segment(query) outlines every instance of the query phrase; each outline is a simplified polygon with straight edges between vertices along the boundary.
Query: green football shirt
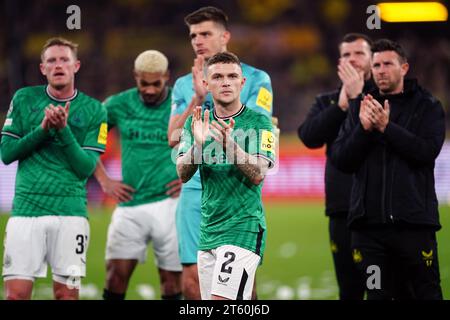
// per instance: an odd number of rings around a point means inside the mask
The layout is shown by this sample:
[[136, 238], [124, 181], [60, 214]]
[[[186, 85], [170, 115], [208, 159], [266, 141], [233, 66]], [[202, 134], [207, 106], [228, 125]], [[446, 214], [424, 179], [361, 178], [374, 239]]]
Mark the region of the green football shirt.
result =
[[162, 200], [168, 198], [166, 184], [178, 178], [175, 163], [172, 159], [172, 149], [168, 143], [167, 133], [171, 109], [171, 92], [169, 91], [168, 96], [161, 104], [154, 106], [146, 105], [141, 98], [137, 88], [133, 88], [110, 97], [104, 102], [108, 113], [108, 123], [110, 128], [117, 127], [120, 134], [122, 167], [122, 174], [123, 182], [131, 186], [136, 190], [131, 201], [118, 204], [122, 206], [133, 206]]
[[[232, 163], [227, 159], [220, 145], [209, 137], [202, 148], [202, 162], [199, 166], [202, 185], [202, 214], [199, 250], [209, 250], [224, 245], [235, 245], [251, 251], [263, 257], [266, 234], [266, 225], [261, 196], [262, 184], [255, 185]], [[232, 135], [234, 139], [245, 152], [265, 158], [273, 165], [275, 156], [274, 136], [272, 132], [272, 124], [270, 118], [243, 106], [233, 117], [235, 124]], [[191, 128], [192, 116], [186, 120], [178, 153], [179, 157], [187, 152], [193, 143]], [[219, 119], [214, 111], [210, 113], [210, 123]], [[229, 117], [225, 121], [229, 124]]]
[[[55, 129], [51, 129], [46, 139], [27, 157], [19, 160], [18, 167], [12, 213], [13, 216], [39, 216], [50, 215], [73, 216], [87, 216], [86, 179], [81, 179], [75, 174], [62, 150], [62, 144], [57, 135]], [[46, 86], [35, 86], [21, 89], [17, 91], [12, 100], [2, 132], [2, 139], [20, 139], [41, 125], [44, 115], [44, 109], [51, 104], [64, 106], [67, 100], [71, 102], [68, 121], [68, 126], [76, 140], [83, 149], [102, 153], [105, 149], [107, 136], [107, 116], [106, 111], [100, 102], [78, 91], [70, 99], [60, 100], [51, 96]]]

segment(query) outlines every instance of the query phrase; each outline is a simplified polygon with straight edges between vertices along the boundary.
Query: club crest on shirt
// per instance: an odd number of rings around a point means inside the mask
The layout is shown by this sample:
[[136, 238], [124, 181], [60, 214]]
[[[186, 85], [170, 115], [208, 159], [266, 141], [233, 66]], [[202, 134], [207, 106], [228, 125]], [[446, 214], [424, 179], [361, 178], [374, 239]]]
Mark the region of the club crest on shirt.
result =
[[85, 122], [83, 117], [79, 114], [74, 114], [69, 118], [70, 122], [71, 125], [77, 127], [81, 127], [85, 126]]
[[39, 106], [31, 106], [30, 109], [31, 112], [37, 113], [37, 112], [41, 111], [41, 107]]
[[427, 267], [430, 267], [432, 265], [433, 257], [433, 250], [428, 251], [430, 252], [423, 251], [421, 252], [422, 256], [423, 259]]

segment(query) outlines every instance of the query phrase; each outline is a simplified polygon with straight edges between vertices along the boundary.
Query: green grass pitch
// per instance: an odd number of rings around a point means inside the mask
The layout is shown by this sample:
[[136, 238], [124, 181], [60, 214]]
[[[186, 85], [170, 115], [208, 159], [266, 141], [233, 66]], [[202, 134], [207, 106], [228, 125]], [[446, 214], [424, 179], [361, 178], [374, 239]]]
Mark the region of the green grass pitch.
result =
[[[264, 263], [259, 269], [257, 275], [258, 294], [260, 299], [336, 299], [338, 294], [329, 246], [328, 235], [328, 221], [323, 212], [323, 206], [319, 204], [289, 203], [267, 203], [265, 207], [267, 216], [268, 234]], [[107, 227], [109, 223], [112, 209], [92, 209], [90, 211], [91, 238], [88, 252], [87, 269], [87, 277], [82, 281], [81, 299], [100, 299], [105, 278], [104, 255]], [[131, 280], [126, 299], [160, 299], [160, 293], [157, 273], [151, 248], [149, 249], [147, 262], [138, 266]], [[443, 229], [438, 232], [439, 254], [442, 286], [445, 299], [450, 299], [450, 285], [449, 281], [450, 261], [450, 207], [443, 206], [440, 211]], [[36, 281], [33, 299], [52, 299], [51, 282], [47, 279], [40, 279]], [[0, 235], [2, 240], [8, 215], [0, 215]], [[3, 287], [0, 283], [0, 298], [3, 298]], [[3, 244], [0, 248], [1, 257], [3, 257]]]

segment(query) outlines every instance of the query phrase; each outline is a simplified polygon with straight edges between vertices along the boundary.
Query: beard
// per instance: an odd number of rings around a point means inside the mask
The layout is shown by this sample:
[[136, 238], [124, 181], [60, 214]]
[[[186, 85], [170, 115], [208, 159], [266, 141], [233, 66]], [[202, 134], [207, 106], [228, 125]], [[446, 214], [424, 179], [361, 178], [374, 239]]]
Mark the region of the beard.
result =
[[388, 80], [384, 79], [382, 80], [384, 80], [383, 84], [380, 85], [378, 81], [377, 84], [377, 85], [381, 92], [385, 94], [388, 94], [394, 91], [396, 88], [397, 87], [396, 83], [394, 83]]
[[145, 94], [145, 92], [138, 87], [138, 90], [140, 98], [146, 105], [158, 105], [164, 101], [167, 97], [169, 90], [168, 86], [166, 85], [163, 90], [156, 94]]
[[163, 93], [156, 95], [151, 95], [140, 93], [142, 94], [140, 94], [143, 101], [146, 105], [155, 105], [162, 100], [163, 94]]
[[66, 84], [53, 84], [52, 87], [57, 90], [59, 91], [60, 90], [64, 89], [66, 86]]
[[158, 99], [159, 98], [155, 96], [143, 95], [142, 97], [145, 104], [155, 104]]

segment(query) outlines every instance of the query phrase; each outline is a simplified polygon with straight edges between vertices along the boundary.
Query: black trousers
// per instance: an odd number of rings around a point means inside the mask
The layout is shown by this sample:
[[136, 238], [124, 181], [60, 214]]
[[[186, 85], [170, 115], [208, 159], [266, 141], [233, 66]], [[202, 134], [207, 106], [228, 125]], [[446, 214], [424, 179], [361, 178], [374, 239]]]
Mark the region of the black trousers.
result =
[[336, 276], [339, 289], [339, 300], [361, 300], [364, 298], [365, 288], [365, 279], [354, 263], [352, 258], [351, 233], [347, 226], [346, 214], [342, 216], [331, 216], [329, 219], [329, 231], [331, 248]]
[[443, 300], [440, 280], [437, 243], [435, 231], [423, 228], [390, 225], [390, 226], [352, 231], [352, 247], [357, 258], [357, 266], [361, 273], [365, 275], [366, 283], [376, 283], [375, 271], [376, 267], [380, 276], [379, 286], [367, 286], [367, 300], [411, 299], [430, 300]]

